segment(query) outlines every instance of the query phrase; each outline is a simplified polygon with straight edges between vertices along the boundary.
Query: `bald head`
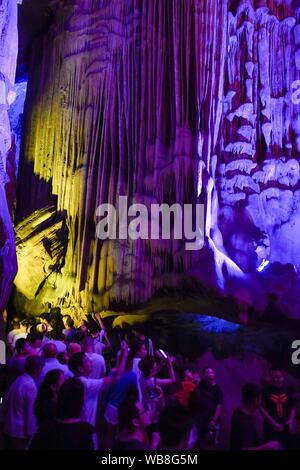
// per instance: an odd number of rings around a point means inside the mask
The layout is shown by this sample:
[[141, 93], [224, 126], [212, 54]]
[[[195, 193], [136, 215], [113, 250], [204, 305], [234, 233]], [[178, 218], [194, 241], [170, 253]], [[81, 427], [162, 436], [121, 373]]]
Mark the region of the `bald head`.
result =
[[45, 358], [54, 358], [57, 356], [58, 352], [56, 345], [53, 343], [50, 342], [46, 344], [43, 349], [43, 354]]
[[71, 357], [76, 353], [77, 353], [81, 352], [81, 348], [80, 344], [76, 343], [70, 343], [68, 347], [68, 353], [69, 357]]

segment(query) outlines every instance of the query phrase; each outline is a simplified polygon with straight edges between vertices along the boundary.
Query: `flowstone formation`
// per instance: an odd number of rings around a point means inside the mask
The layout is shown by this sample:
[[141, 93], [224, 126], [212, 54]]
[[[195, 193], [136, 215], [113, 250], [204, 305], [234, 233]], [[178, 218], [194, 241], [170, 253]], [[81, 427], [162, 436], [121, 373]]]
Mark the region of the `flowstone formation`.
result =
[[12, 285], [13, 280], [17, 271], [17, 264], [14, 234], [12, 223], [12, 218], [15, 201], [15, 156], [16, 152], [15, 139], [12, 133], [8, 115], [8, 111], [16, 97], [14, 86], [15, 80], [18, 45], [17, 14], [17, 5], [23, 2], [20, 0], [0, 0], [0, 311], [1, 313], [8, 300]]
[[[300, 51], [300, 34], [299, 13], [297, 18], [277, 16], [266, 7], [255, 9], [250, 6], [249, 2], [245, 2], [238, 7], [235, 15], [230, 12], [228, 18], [228, 52], [224, 93], [225, 98], [224, 117], [222, 131], [224, 142], [221, 154], [221, 161], [218, 166], [220, 195], [220, 208], [219, 219], [224, 233], [225, 245], [232, 259], [246, 272], [253, 270], [265, 260], [272, 262], [290, 263], [300, 270], [300, 248], [299, 239], [296, 235], [300, 220], [299, 192], [300, 168], [299, 162], [300, 150], [300, 122], [299, 105], [294, 104], [292, 98], [292, 85], [300, 75], [300, 63], [298, 59]], [[238, 222], [241, 217], [250, 222], [238, 227]], [[256, 228], [257, 234], [256, 244], [253, 235]]]
[[[49, 305], [67, 310], [72, 307], [84, 312], [107, 308], [111, 302], [140, 303], [148, 300], [161, 288], [179, 288], [191, 277], [229, 292], [232, 279], [247, 283], [250, 303], [258, 281], [256, 271], [268, 263], [290, 264], [296, 271], [299, 267], [300, 249], [296, 234], [299, 221], [299, 170], [300, 140], [299, 107], [292, 102], [292, 84], [299, 78], [300, 26], [296, 2], [201, 0], [70, 0], [53, 3], [53, 19], [49, 32], [35, 42], [32, 52], [27, 101], [23, 153], [20, 164], [17, 236], [17, 248], [20, 266], [16, 284], [15, 302], [26, 311], [39, 313]], [[103, 203], [117, 204], [120, 196], [128, 196], [128, 204], [143, 203], [149, 208], [154, 203], [205, 204], [205, 248], [198, 251], [185, 251], [185, 240], [122, 240], [100, 241], [96, 236], [96, 208]], [[32, 277], [27, 269], [32, 264]]]
[[[246, 274], [246, 279], [253, 284], [249, 302], [253, 302], [258, 293], [273, 293], [277, 298], [277, 305], [288, 317], [299, 318], [299, 296], [295, 293], [299, 290], [300, 248], [298, 233], [300, 221], [300, 207], [299, 203], [300, 189], [300, 108], [294, 96], [294, 86], [300, 78], [300, 41], [299, 6], [292, 2], [284, 2], [285, 12], [276, 7], [276, 2], [271, 2], [256, 9], [250, 2], [241, 2], [237, 9], [228, 14], [228, 53], [224, 91], [225, 103], [223, 110], [222, 136], [223, 144], [219, 161], [217, 182], [220, 206], [218, 220], [218, 225], [223, 235], [224, 245], [229, 256]], [[261, 275], [255, 275], [255, 270], [262, 271]]]

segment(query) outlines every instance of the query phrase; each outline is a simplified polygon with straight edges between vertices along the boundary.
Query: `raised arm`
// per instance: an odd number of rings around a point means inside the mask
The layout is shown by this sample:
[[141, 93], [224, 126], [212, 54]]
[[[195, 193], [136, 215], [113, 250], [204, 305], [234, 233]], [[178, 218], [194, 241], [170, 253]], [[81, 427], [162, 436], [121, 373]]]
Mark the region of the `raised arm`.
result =
[[157, 379], [156, 381], [157, 385], [161, 387], [166, 386], [175, 382], [176, 378], [175, 379], [175, 374], [172, 362], [169, 355], [168, 356], [167, 358], [168, 364], [169, 378], [163, 379]]
[[96, 318], [98, 322], [100, 327], [104, 334], [104, 338], [106, 343], [106, 347], [109, 348], [111, 347], [111, 344], [109, 340], [105, 326], [102, 320], [101, 315], [102, 314], [99, 313], [95, 314], [95, 318]]
[[126, 342], [122, 340], [121, 347], [121, 353], [117, 368], [116, 369], [113, 375], [108, 376], [103, 379], [103, 383], [106, 387], [118, 381], [124, 372], [126, 366], [128, 355], [128, 346]]

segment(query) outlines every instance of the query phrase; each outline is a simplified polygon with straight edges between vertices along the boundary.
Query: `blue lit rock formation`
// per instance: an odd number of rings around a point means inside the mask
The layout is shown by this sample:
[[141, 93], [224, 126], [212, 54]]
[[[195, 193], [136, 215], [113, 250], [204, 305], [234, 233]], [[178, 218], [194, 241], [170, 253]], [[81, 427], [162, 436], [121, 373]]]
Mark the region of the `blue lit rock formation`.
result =
[[9, 108], [15, 100], [16, 95], [14, 87], [18, 48], [17, 11], [17, 6], [23, 0], [1, 0], [0, 3], [0, 313], [8, 300], [13, 280], [17, 270], [17, 264], [15, 248], [14, 233], [12, 223], [12, 213], [14, 205], [15, 195], [15, 155], [16, 149], [14, 137], [11, 131], [8, 113]]

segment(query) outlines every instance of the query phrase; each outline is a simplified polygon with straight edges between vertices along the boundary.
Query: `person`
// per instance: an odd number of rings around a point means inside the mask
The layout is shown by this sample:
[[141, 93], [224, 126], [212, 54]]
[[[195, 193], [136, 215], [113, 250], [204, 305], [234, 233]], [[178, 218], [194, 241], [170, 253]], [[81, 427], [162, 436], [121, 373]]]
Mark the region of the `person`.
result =
[[77, 332], [76, 328], [74, 326], [74, 320], [69, 316], [71, 315], [64, 315], [63, 318], [64, 328], [62, 331], [63, 334], [66, 341], [70, 343], [75, 341], [76, 340]]
[[119, 365], [114, 374], [100, 379], [90, 379], [89, 377], [92, 370], [92, 365], [91, 361], [86, 354], [82, 352], [73, 354], [69, 361], [69, 367], [72, 373], [81, 380], [84, 385], [85, 391], [85, 399], [82, 416], [83, 420], [89, 423], [94, 427], [96, 423], [99, 393], [106, 388], [119, 379], [124, 370], [127, 359], [128, 351], [128, 347], [125, 341], [122, 345], [122, 352]]
[[37, 393], [37, 388], [36, 384], [43, 367], [43, 360], [40, 356], [34, 355], [27, 358], [25, 364], [25, 373], [16, 379], [9, 389], [4, 399], [1, 416], [1, 421], [4, 437], [6, 449], [17, 450], [26, 449], [36, 429], [36, 421], [33, 412], [33, 407]]
[[294, 429], [295, 411], [295, 406], [293, 393], [290, 387], [287, 386], [281, 369], [277, 367], [272, 367], [269, 372], [271, 380], [271, 383], [265, 386], [263, 392], [262, 412], [265, 420], [264, 425], [264, 435], [265, 441], [280, 440], [282, 433], [293, 433]]
[[191, 410], [197, 417], [199, 438], [203, 440], [208, 439], [217, 439], [218, 427], [223, 405], [223, 392], [217, 383], [216, 383], [214, 370], [210, 367], [205, 367], [203, 370], [203, 377], [198, 386], [191, 394], [190, 399], [190, 403], [189, 405]]
[[59, 369], [52, 369], [46, 374], [38, 390], [36, 399], [34, 405], [34, 415], [37, 420], [37, 427], [41, 426], [44, 422], [51, 421], [55, 416], [55, 409], [59, 390], [65, 379], [65, 376], [63, 371]]
[[175, 382], [175, 373], [169, 355], [167, 355], [167, 359], [169, 376], [168, 378], [157, 378], [156, 375], [158, 371], [158, 367], [155, 358], [152, 356], [147, 356], [140, 360], [139, 367], [142, 373], [139, 380], [140, 388], [142, 395], [142, 402], [149, 410], [152, 424], [157, 423], [160, 410], [164, 405], [164, 400], [162, 388], [167, 386]]
[[15, 349], [16, 341], [19, 339], [26, 339], [27, 335], [26, 328], [26, 326], [23, 321], [22, 323], [19, 318], [17, 318], [17, 317], [13, 319], [11, 324], [12, 328], [9, 332], [7, 336], [7, 344], [9, 349], [11, 353], [14, 353]]
[[126, 398], [129, 393], [135, 391], [138, 395], [137, 379], [136, 375], [132, 370], [132, 356], [128, 355], [124, 371], [121, 377], [108, 389], [104, 395], [102, 404], [104, 408], [104, 420], [103, 443], [104, 449], [111, 449], [113, 443], [116, 435], [118, 423], [118, 409], [121, 404]]
[[242, 392], [242, 405], [234, 411], [231, 421], [230, 442], [231, 450], [241, 450], [249, 448], [255, 448], [261, 444], [258, 427], [258, 422], [256, 418], [257, 412], [259, 410], [261, 402], [261, 391], [258, 385], [251, 383], [243, 385]]
[[284, 435], [280, 436], [280, 440], [278, 441], [273, 442], [273, 449], [277, 443], [277, 448], [274, 450], [288, 450], [299, 451], [300, 447], [300, 433], [299, 431], [292, 434]]
[[159, 441], [156, 434], [151, 444], [149, 443], [147, 433], [147, 428], [150, 424], [150, 415], [148, 411], [138, 399], [138, 394], [130, 394], [120, 405], [118, 411], [119, 432], [118, 439], [114, 448], [119, 451], [148, 450], [156, 448]]
[[89, 326], [87, 320], [83, 320], [79, 326], [76, 333], [76, 341], [81, 342], [83, 341], [86, 336], [88, 336], [89, 332]]
[[42, 345], [46, 344], [47, 341], [49, 341], [48, 336], [49, 335], [50, 335], [53, 330], [53, 328], [46, 318], [40, 317], [40, 322], [37, 326], [37, 331], [43, 333], [44, 337]]
[[147, 349], [147, 353], [150, 357], [154, 355], [154, 349], [152, 340], [147, 335], [145, 326], [142, 324], [138, 323], [133, 326], [133, 330], [132, 331], [136, 338], [141, 342], [145, 344]]
[[35, 328], [34, 326], [31, 332], [27, 334], [27, 339], [29, 343], [29, 345], [31, 349], [31, 354], [40, 354], [41, 350], [42, 343], [43, 339], [43, 334], [33, 330]]
[[58, 353], [56, 357], [60, 364], [64, 365], [68, 365], [69, 357], [68, 353], [66, 352], [60, 352], [62, 353]]
[[50, 370], [57, 369], [61, 370], [64, 374], [66, 378], [70, 378], [73, 375], [69, 369], [67, 365], [63, 365], [58, 361], [57, 356], [58, 353], [57, 348], [55, 343], [49, 342], [44, 347], [42, 351], [43, 355], [45, 359], [45, 363], [39, 379], [39, 384], [43, 381], [46, 375]]
[[178, 404], [174, 404], [165, 408], [161, 414], [158, 423], [158, 427], [160, 438], [160, 449], [165, 450], [191, 450], [195, 445], [197, 438], [197, 433], [195, 432], [195, 428], [193, 420], [190, 414], [185, 408]]
[[75, 354], [79, 352], [82, 352], [82, 348], [80, 344], [76, 343], [69, 343], [67, 351], [68, 356], [69, 360]]
[[94, 343], [93, 339], [89, 336], [86, 336], [82, 343], [82, 350], [86, 353], [87, 357], [91, 360], [92, 364], [92, 370], [90, 376], [88, 377], [92, 379], [96, 379], [103, 378], [106, 374], [106, 366], [105, 361], [103, 356], [94, 352]]
[[100, 314], [99, 313], [95, 315], [95, 317], [98, 323], [94, 322], [90, 325], [90, 334], [93, 339], [94, 343], [94, 352], [98, 354], [102, 354], [105, 349], [107, 349], [111, 348], [111, 344], [109, 339], [107, 333], [105, 326], [103, 322]]
[[61, 328], [57, 326], [51, 331], [50, 336], [51, 340], [50, 341], [56, 346], [58, 353], [62, 352], [66, 352], [67, 348], [66, 344], [64, 342], [64, 336]]
[[20, 338], [16, 341], [15, 348], [16, 352], [14, 356], [8, 359], [7, 363], [8, 381], [8, 387], [12, 384], [17, 377], [24, 373], [25, 369], [25, 363], [26, 359], [31, 353], [31, 349], [28, 341], [24, 338]]
[[137, 379], [139, 398], [141, 402], [142, 400], [142, 393], [140, 387], [140, 381], [141, 371], [139, 368], [139, 363], [143, 358], [147, 357], [148, 352], [145, 344], [136, 338], [134, 338], [134, 339], [131, 343], [131, 348], [130, 353], [133, 359], [132, 362], [132, 370], [136, 375]]
[[101, 330], [97, 324], [92, 324], [90, 327], [90, 337], [92, 338], [94, 346], [94, 352], [98, 354], [102, 355], [104, 350], [107, 348], [111, 347], [108, 337], [105, 331]]
[[189, 369], [185, 369], [182, 374], [182, 379], [179, 385], [179, 387], [175, 394], [175, 397], [179, 404], [181, 404], [183, 407], [188, 408], [190, 400], [190, 397], [192, 393], [197, 387], [199, 383], [199, 377], [198, 373], [194, 372], [193, 372]]
[[131, 349], [131, 354], [133, 358], [133, 370], [137, 375], [138, 378], [140, 375], [140, 370], [138, 366], [139, 363], [141, 359], [145, 358], [148, 354], [147, 349], [145, 343], [137, 339], [132, 340]]
[[80, 379], [74, 377], [66, 380], [62, 385], [58, 394], [56, 409], [56, 418], [50, 422], [44, 423], [38, 430], [34, 436], [29, 447], [31, 451], [42, 450], [94, 450], [94, 428], [89, 424], [81, 420], [81, 418], [84, 401], [84, 386]]
[[50, 334], [50, 331], [47, 323], [46, 322], [42, 322], [38, 324], [37, 325], [35, 328], [35, 333], [39, 333], [42, 334], [41, 350], [44, 346], [44, 345], [48, 343], [49, 341], [48, 334]]

